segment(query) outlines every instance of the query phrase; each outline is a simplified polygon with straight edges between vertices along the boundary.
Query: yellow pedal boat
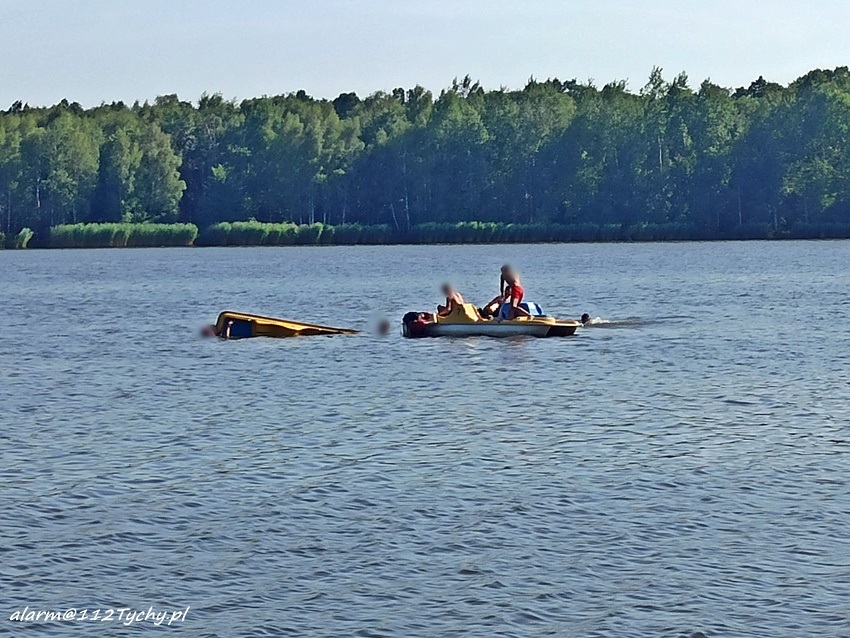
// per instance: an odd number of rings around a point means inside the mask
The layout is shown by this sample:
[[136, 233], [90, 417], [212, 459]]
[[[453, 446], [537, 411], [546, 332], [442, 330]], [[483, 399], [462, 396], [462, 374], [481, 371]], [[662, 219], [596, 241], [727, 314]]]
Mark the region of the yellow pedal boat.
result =
[[282, 319], [229, 311], [225, 311], [219, 315], [216, 324], [216, 329], [220, 335], [235, 339], [239, 338], [262, 337], [285, 338], [303, 336], [336, 335], [345, 334], [358, 334], [356, 330], [337, 328]]
[[403, 335], [408, 338], [450, 336], [462, 337], [475, 336], [506, 337], [526, 336], [543, 337], [560, 337], [573, 335], [581, 324], [577, 321], [559, 320], [549, 316], [542, 316], [523, 317], [511, 320], [483, 319], [473, 304], [464, 304], [455, 308], [450, 314], [443, 316], [426, 313], [408, 313], [403, 320]]

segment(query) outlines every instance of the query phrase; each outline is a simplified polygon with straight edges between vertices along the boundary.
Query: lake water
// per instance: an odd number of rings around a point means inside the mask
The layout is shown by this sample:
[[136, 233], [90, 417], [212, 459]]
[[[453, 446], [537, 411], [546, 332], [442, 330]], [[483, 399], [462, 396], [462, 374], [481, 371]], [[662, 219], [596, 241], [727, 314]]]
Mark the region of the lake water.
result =
[[[756, 636], [761, 637], [850, 636], [850, 242], [32, 251], [0, 251], [0, 461], [0, 635], [67, 635], [145, 631], [80, 621], [16, 625], [8, 619], [18, 609], [190, 608], [185, 621], [166, 630], [185, 636]], [[501, 263], [518, 265], [527, 295], [553, 314], [575, 318], [585, 311], [613, 322], [566, 339], [401, 339], [399, 319], [405, 311], [432, 308], [446, 279], [479, 304], [496, 294]], [[197, 329], [226, 308], [364, 329], [357, 336], [223, 342], [197, 339]], [[384, 339], [369, 332], [378, 316], [391, 316], [395, 331]]]

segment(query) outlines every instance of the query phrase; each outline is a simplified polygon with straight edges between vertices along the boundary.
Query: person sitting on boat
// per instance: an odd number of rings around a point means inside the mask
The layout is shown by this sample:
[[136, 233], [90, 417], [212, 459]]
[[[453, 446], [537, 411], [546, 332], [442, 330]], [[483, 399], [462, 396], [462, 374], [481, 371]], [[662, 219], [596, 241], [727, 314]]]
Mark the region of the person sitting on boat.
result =
[[584, 313], [581, 317], [580, 322], [581, 324], [586, 325], [591, 322], [591, 318], [589, 314], [588, 313]]
[[438, 305], [437, 309], [440, 316], [448, 316], [457, 307], [463, 305], [464, 301], [462, 297], [450, 284], [447, 283], [442, 286], [442, 291], [446, 298], [445, 305]]

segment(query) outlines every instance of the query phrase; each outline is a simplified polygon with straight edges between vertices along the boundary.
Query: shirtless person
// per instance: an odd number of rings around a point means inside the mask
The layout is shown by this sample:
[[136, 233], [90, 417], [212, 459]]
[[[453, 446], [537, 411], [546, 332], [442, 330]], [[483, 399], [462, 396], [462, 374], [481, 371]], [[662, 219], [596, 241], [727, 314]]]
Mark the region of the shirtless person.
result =
[[518, 273], [510, 265], [505, 265], [501, 267], [500, 286], [500, 295], [494, 299], [480, 310], [480, 314], [491, 317], [498, 316], [501, 308], [503, 304], [509, 303], [511, 307], [509, 319], [514, 319], [521, 316], [531, 316], [529, 312], [519, 306], [522, 301], [524, 295], [524, 291], [521, 285]]
[[505, 287], [503, 295], [506, 300], [510, 305], [510, 313], [508, 319], [512, 320], [521, 317], [530, 317], [532, 314], [520, 306], [524, 296], [524, 291], [521, 285], [518, 272], [509, 266], [504, 266], [502, 270], [502, 282]]
[[438, 315], [443, 316], [449, 315], [455, 308], [462, 305], [464, 301], [461, 295], [449, 284], [444, 284], [442, 287], [442, 291], [446, 298], [445, 305], [437, 305]]

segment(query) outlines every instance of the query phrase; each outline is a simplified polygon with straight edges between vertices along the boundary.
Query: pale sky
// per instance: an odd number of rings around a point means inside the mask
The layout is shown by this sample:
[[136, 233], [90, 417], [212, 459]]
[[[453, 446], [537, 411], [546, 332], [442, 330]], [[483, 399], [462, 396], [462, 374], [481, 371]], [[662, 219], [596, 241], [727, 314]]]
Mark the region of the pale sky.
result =
[[729, 88], [748, 84], [760, 75], [784, 84], [812, 69], [850, 65], [850, 2], [839, 0], [347, 0], [0, 0], [0, 109], [19, 99], [32, 105], [52, 104], [63, 98], [90, 106], [115, 100], [146, 100], [170, 92], [195, 101], [204, 91], [238, 99], [303, 89], [314, 96], [332, 98], [341, 92], [354, 91], [363, 96], [372, 92], [421, 84], [436, 94], [456, 76], [470, 75], [488, 88], [521, 88], [529, 76], [592, 79], [598, 84], [624, 78], [634, 90], [642, 86], [654, 64], [663, 67], [668, 78], [685, 69], [694, 86], [707, 77]]

